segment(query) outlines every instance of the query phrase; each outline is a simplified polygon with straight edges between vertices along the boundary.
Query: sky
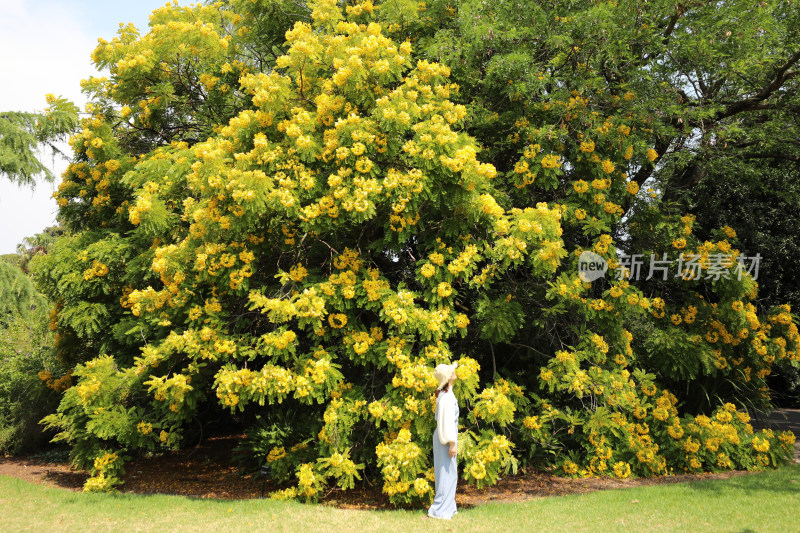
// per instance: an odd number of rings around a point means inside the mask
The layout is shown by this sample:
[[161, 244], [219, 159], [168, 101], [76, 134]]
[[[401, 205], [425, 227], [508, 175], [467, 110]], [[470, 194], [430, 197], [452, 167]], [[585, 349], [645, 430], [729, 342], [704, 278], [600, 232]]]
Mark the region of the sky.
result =
[[[109, 40], [115, 36], [120, 23], [133, 22], [142, 34], [146, 33], [149, 14], [155, 9], [164, 5], [167, 0], [0, 0], [0, 107], [0, 111], [41, 111], [46, 107], [45, 94], [50, 93], [66, 97], [83, 109], [86, 101], [80, 91], [80, 80], [99, 73], [92, 67], [90, 55], [100, 37]], [[68, 162], [47, 157], [45, 162], [57, 177], [52, 185], [40, 179], [34, 190], [13, 185], [6, 179], [0, 177], [0, 255], [15, 252], [18, 243], [54, 224], [58, 205], [51, 196], [60, 181], [60, 175]], [[193, 3], [182, 0], [181, 5]]]

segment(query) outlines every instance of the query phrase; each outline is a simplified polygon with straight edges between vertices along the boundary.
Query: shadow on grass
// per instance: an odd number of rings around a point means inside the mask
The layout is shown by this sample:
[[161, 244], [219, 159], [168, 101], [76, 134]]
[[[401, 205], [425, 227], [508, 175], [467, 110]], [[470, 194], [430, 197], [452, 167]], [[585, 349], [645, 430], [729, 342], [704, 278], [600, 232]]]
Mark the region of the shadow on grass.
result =
[[44, 480], [54, 484], [58, 487], [66, 489], [77, 490], [81, 488], [89, 477], [88, 473], [82, 472], [68, 471], [70, 472], [48, 471], [43, 477]]

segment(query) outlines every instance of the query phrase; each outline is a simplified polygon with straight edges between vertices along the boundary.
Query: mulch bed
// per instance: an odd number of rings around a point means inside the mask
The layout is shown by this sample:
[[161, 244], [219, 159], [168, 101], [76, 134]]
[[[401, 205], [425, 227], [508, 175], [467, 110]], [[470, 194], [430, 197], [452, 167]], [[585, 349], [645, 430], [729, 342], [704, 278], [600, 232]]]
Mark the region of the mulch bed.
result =
[[[198, 446], [150, 458], [139, 457], [126, 464], [126, 474], [120, 491], [124, 493], [149, 494], [171, 494], [214, 499], [249, 499], [262, 497], [262, 489], [268, 492], [280, 488], [255, 476], [242, 476], [237, 468], [231, 464], [232, 450], [243, 435], [230, 435], [208, 438]], [[744, 470], [712, 474], [688, 474], [635, 479], [596, 478], [578, 479], [558, 477], [547, 472], [529, 471], [505, 477], [496, 485], [479, 490], [460, 482], [457, 492], [457, 502], [460, 507], [466, 508], [491, 502], [517, 502], [543, 497], [585, 493], [602, 490], [710, 479], [724, 479], [749, 473]], [[0, 458], [0, 474], [19, 478], [32, 482], [73, 490], [80, 490], [88, 475], [82, 472], [75, 472], [66, 464], [58, 462], [43, 462], [35, 456], [11, 458]], [[352, 509], [392, 509], [387, 496], [382, 494], [380, 484], [374, 486], [364, 483], [351, 490], [332, 489], [321, 500], [323, 504]]]

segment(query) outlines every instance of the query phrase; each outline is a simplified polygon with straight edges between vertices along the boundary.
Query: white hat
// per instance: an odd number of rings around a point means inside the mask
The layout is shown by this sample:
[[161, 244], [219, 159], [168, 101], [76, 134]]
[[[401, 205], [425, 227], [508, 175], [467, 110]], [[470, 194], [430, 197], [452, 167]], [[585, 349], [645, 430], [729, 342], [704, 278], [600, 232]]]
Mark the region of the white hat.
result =
[[458, 364], [457, 362], [449, 365], [445, 364], [438, 364], [434, 371], [434, 376], [438, 383], [437, 390], [442, 389], [448, 382], [450, 378], [454, 372]]

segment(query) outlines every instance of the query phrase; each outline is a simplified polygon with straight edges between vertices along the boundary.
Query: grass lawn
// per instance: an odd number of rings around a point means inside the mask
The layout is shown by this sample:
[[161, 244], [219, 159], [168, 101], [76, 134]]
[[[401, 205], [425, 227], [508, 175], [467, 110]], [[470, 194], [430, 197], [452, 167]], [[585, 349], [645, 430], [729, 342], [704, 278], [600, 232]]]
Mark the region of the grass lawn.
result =
[[450, 521], [423, 519], [423, 511], [356, 511], [313, 505], [265, 500], [208, 500], [166, 495], [86, 494], [42, 486], [0, 475], [0, 532], [29, 531], [267, 531], [271, 532], [396, 531], [492, 531], [561, 531], [568, 532], [591, 531], [648, 532], [657, 531], [787, 532], [800, 530], [800, 464], [777, 470], [720, 480], [652, 486], [532, 500], [527, 502], [489, 504], [463, 510]]

